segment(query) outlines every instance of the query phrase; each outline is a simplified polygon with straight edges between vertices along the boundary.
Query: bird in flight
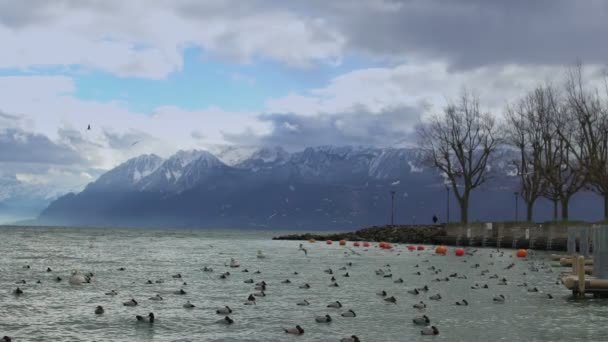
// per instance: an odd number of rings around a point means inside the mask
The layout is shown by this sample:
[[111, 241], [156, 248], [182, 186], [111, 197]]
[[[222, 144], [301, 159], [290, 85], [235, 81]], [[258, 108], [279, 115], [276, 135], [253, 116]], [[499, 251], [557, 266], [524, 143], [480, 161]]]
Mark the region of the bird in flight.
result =
[[138, 141], [136, 141], [132, 143], [131, 146], [134, 146], [140, 142]]
[[91, 130], [91, 128], [90, 123], [87, 128], [87, 130]]

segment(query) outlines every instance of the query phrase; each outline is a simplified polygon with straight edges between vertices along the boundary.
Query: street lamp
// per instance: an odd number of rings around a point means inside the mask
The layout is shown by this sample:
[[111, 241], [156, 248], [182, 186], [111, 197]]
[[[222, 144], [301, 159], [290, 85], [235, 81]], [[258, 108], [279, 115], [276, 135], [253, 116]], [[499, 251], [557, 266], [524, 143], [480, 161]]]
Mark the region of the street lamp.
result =
[[517, 192], [514, 192], [515, 200], [515, 222], [517, 222], [519, 221], [518, 216], [518, 204], [519, 192], [515, 191]]
[[394, 226], [394, 201], [396, 192], [393, 190], [390, 191], [391, 197], [391, 226]]

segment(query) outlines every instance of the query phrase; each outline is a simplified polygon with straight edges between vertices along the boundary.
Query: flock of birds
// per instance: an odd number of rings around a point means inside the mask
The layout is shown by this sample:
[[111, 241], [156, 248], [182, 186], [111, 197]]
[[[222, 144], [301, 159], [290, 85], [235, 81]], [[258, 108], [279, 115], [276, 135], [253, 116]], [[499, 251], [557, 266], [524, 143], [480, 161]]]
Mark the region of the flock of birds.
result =
[[[512, 285], [506, 277], [493, 274], [478, 263], [470, 265], [474, 275], [447, 272], [432, 264], [430, 257], [413, 266], [411, 277], [419, 276], [423, 274], [435, 277], [432, 282], [462, 281], [475, 277], [475, 282], [470, 287], [471, 291], [489, 289], [500, 292], [501, 287]], [[427, 302], [417, 299], [424, 296], [429, 301], [443, 301], [442, 294], [434, 292], [429, 284], [407, 290], [407, 295], [416, 297], [417, 303], [412, 306], [413, 312], [412, 324], [420, 327], [420, 335], [439, 335], [440, 331], [427, 312]], [[326, 303], [327, 314], [314, 317], [315, 324], [328, 324], [336, 319], [334, 312], [339, 312], [341, 319], [356, 319], [356, 312], [346, 304], [339, 301]], [[242, 305], [257, 305], [266, 295], [267, 289], [271, 286], [281, 286], [281, 284], [292, 284], [288, 278], [277, 284], [269, 284], [262, 280], [256, 281], [251, 277], [243, 282], [253, 287], [250, 295], [243, 301]], [[328, 287], [340, 288], [336, 275], [343, 281], [357, 281], [349, 275], [358, 265], [350, 261], [345, 263], [335, 271], [331, 268], [324, 269], [325, 276], [329, 278]], [[214, 323], [224, 325], [231, 325], [236, 323], [233, 315], [235, 308], [226, 305], [215, 309], [215, 313], [222, 317]], [[95, 281], [95, 276], [92, 272], [84, 273], [74, 270], [67, 280], [70, 285], [82, 285]], [[250, 272], [237, 261], [232, 259], [225, 265], [226, 269], [216, 276], [221, 279], [230, 279], [231, 271]], [[390, 278], [396, 285], [406, 282], [403, 278], [394, 277], [390, 264], [386, 264], [375, 271], [375, 275], [382, 279]], [[529, 261], [526, 272], [553, 272], [551, 266], [543, 262]], [[135, 324], [156, 324], [156, 316], [152, 311], [147, 314], [134, 315], [133, 320]], [[402, 301], [384, 290], [379, 290], [375, 293], [386, 305], [397, 305]], [[291, 335], [303, 335], [307, 331], [303, 327], [307, 323], [301, 323], [291, 327], [283, 327], [283, 333]], [[11, 293], [19, 298], [28, 294], [19, 286], [29, 283], [24, 279], [16, 280], [16, 286]], [[502, 293], [494, 293], [492, 302], [500, 305], [508, 300]], [[517, 284], [517, 287], [525, 288], [527, 292], [540, 293], [539, 289], [524, 282]], [[489, 255], [490, 259], [498, 259], [512, 256], [500, 251], [492, 251]], [[124, 307], [136, 307], [140, 304], [134, 297], [121, 303]], [[360, 342], [360, 338], [354, 334], [340, 339], [341, 342]], [[105, 308], [99, 305], [91, 309], [92, 314], [105, 315]], [[172, 279], [187, 285], [181, 273], [172, 274]], [[297, 287], [305, 297], [304, 290], [312, 288], [309, 283], [304, 282]], [[470, 306], [469, 301], [465, 298], [449, 305], [462, 306]], [[311, 305], [307, 299], [302, 299], [293, 304], [299, 307]], [[185, 300], [182, 307], [186, 310], [196, 308], [195, 304]], [[159, 293], [147, 299], [151, 301], [163, 301], [164, 299]], [[187, 293], [184, 289], [174, 290], [172, 295], [181, 296]], [[205, 266], [200, 270], [214, 275], [213, 268]], [[362, 255], [348, 247], [344, 253], [354, 255]], [[113, 289], [104, 294], [113, 297], [118, 295], [118, 291]], [[147, 284], [162, 283], [162, 279], [153, 281], [149, 279], [142, 281]], [[472, 256], [479, 251], [476, 249], [468, 249], [466, 255]], [[503, 270], [509, 270], [515, 266], [515, 262], [510, 262]], [[0, 342], [12, 342], [11, 337], [5, 335]], [[66, 281], [59, 275], [52, 278], [55, 282]], [[257, 258], [262, 259], [267, 257], [259, 250]], [[300, 244], [299, 250], [308, 255], [308, 251]], [[544, 293], [545, 298], [553, 299], [552, 294]], [[486, 280], [497, 280], [491, 287]], [[487, 266], [494, 266], [494, 262], [488, 260]], [[261, 271], [251, 272], [260, 277]], [[469, 260], [465, 257], [461, 261], [466, 264]], [[52, 273], [50, 266], [45, 272]], [[30, 269], [29, 264], [22, 268]], [[122, 266], [118, 271], [125, 271]], [[40, 280], [33, 280], [40, 285]], [[293, 271], [294, 276], [300, 273]], [[465, 296], [471, 293], [461, 293]], [[400, 251], [396, 250], [398, 256]]]

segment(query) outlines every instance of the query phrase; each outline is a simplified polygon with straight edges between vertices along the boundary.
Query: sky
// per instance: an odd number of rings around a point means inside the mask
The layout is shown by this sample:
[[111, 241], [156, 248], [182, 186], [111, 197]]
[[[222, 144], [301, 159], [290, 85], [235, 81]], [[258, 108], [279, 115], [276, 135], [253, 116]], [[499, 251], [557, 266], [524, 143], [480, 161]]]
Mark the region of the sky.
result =
[[411, 139], [413, 128], [423, 114], [437, 112], [466, 88], [479, 95], [483, 108], [499, 116], [508, 102], [540, 84], [561, 82], [567, 66], [583, 62], [587, 79], [600, 82], [608, 64], [608, 1], [596, 0], [308, 0], [304, 1], [238, 0], [0, 0], [0, 177], [17, 179], [20, 183], [50, 185], [63, 189], [79, 188], [101, 173], [132, 157], [149, 152], [165, 157], [180, 149], [217, 149], [223, 146], [282, 146], [290, 151], [322, 144], [395, 146]]

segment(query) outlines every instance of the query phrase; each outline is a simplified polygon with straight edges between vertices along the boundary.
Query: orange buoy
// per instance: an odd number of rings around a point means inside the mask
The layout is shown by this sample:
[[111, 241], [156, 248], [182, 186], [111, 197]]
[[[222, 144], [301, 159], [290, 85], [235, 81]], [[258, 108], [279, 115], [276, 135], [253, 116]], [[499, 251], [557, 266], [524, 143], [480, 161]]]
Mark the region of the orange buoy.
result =
[[358, 242], [354, 242], [353, 245], [355, 247], [359, 247], [361, 244]]
[[517, 249], [516, 256], [520, 258], [524, 258], [527, 257], [528, 253], [527, 250], [523, 249], [519, 249], [518, 251]]
[[327, 239], [326, 244], [329, 245], [333, 244], [333, 241], [332, 240], [328, 240]]
[[385, 242], [381, 242], [377, 245], [379, 246], [377, 247], [384, 248], [385, 244]]
[[389, 243], [385, 243], [383, 248], [386, 249], [391, 249], [394, 247]]
[[438, 254], [446, 254], [448, 250], [447, 247], [443, 246], [438, 246], [435, 251]]
[[364, 242], [363, 245], [363, 247], [370, 247], [370, 243], [368, 242]]
[[345, 246], [346, 244], [346, 240], [340, 240], [339, 243], [340, 246]]
[[314, 243], [317, 241], [315, 239], [311, 239], [310, 238], [309, 243]]
[[417, 246], [417, 250], [420, 251], [424, 250], [426, 248], [423, 246]]
[[465, 253], [464, 249], [460, 248], [457, 248], [455, 251], [455, 255], [458, 256], [463, 256]]

